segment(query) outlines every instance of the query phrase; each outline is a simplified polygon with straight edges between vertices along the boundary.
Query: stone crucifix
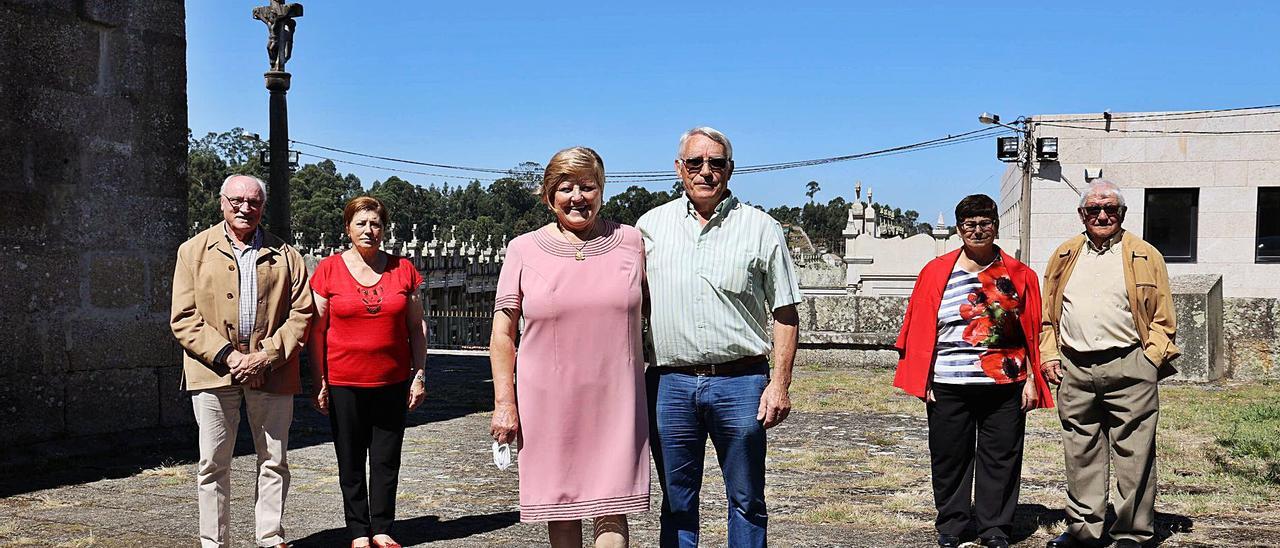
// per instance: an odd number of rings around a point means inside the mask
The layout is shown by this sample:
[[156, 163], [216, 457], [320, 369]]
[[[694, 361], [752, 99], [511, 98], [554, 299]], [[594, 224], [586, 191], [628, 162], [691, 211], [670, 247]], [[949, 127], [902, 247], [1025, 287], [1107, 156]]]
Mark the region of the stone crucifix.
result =
[[267, 47], [271, 70], [284, 73], [286, 62], [290, 59], [293, 41], [293, 36], [296, 25], [294, 18], [303, 16], [303, 4], [293, 3], [284, 4], [281, 0], [270, 0], [272, 5], [253, 8], [253, 17], [264, 22], [267, 26], [269, 33]]

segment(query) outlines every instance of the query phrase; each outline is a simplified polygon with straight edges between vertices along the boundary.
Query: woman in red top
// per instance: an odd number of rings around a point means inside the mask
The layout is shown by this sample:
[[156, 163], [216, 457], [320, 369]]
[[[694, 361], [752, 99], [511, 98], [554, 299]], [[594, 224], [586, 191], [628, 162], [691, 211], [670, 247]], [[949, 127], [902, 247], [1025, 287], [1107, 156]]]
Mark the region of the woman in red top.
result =
[[989, 196], [978, 194], [963, 198], [956, 207], [956, 220], [963, 247], [930, 261], [921, 272], [914, 287], [896, 346], [901, 353], [894, 385], [926, 402], [938, 544], [944, 548], [957, 547], [972, 518], [980, 539], [979, 545], [988, 548], [1007, 548], [1018, 497], [1026, 412], [1038, 407], [1052, 407], [1052, 395], [1040, 371], [1038, 337], [1041, 312], [1040, 293], [1035, 272], [1001, 250], [994, 243], [998, 233], [997, 205]]
[[[352, 537], [351, 547], [400, 547], [389, 534], [394, 519], [396, 492], [406, 414], [422, 403], [425, 394], [424, 377], [426, 338], [423, 310], [417, 291], [423, 280], [410, 260], [381, 251], [380, 247], [389, 215], [383, 203], [372, 197], [357, 197], [348, 202], [343, 213], [345, 230], [352, 242], [352, 248], [321, 260], [310, 280], [317, 306], [309, 340], [312, 371], [316, 384], [313, 406], [330, 417], [347, 526]], [[369, 479], [365, 477], [366, 458], [369, 463]]]

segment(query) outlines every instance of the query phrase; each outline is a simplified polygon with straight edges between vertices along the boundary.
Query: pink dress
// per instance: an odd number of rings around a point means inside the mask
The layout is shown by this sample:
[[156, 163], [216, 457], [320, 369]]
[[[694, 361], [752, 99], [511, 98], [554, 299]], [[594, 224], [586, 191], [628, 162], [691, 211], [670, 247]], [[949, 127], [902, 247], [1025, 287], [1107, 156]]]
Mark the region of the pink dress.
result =
[[603, 235], [587, 242], [581, 251], [584, 260], [576, 260], [579, 249], [543, 228], [517, 237], [509, 245], [497, 288], [494, 310], [519, 309], [524, 321], [516, 359], [516, 390], [522, 442], [518, 460], [521, 520], [525, 522], [570, 520], [643, 511], [649, 509], [649, 469], [648, 424], [641, 342], [642, 277], [644, 270], [643, 245], [638, 229], [606, 221]]

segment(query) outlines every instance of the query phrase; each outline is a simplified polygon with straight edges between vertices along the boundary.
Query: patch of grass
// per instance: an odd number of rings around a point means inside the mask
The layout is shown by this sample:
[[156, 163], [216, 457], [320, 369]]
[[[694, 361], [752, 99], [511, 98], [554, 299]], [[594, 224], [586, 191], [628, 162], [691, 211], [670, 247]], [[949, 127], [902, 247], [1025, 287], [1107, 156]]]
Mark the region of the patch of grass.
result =
[[897, 414], [924, 415], [924, 406], [917, 399], [907, 395], [892, 386], [892, 372], [877, 370], [812, 368], [804, 367], [796, 370], [791, 389], [791, 399], [796, 410], [814, 412], [847, 411], [882, 414]]
[[856, 447], [845, 449], [809, 449], [805, 448], [789, 451], [776, 453], [772, 458], [777, 460], [769, 465], [770, 469], [808, 472], [815, 471], [846, 470], [857, 469], [868, 462], [868, 454], [865, 448]]
[[1274, 484], [1280, 483], [1280, 395], [1268, 401], [1247, 405], [1234, 413], [1225, 429], [1215, 440], [1218, 445], [1226, 449], [1225, 454], [1219, 455], [1218, 464], [1225, 471]]
[[822, 504], [797, 516], [800, 522], [811, 524], [838, 524], [855, 528], [880, 531], [906, 531], [915, 530], [920, 527], [919, 520], [913, 516], [896, 513], [886, 512], [881, 507], [847, 502], [835, 502]]
[[57, 548], [86, 548], [98, 545], [98, 539], [91, 532], [89, 535], [57, 544]]
[[141, 471], [138, 475], [142, 477], [158, 478], [163, 485], [176, 485], [188, 482], [191, 478], [191, 466], [187, 464], [183, 464], [165, 461], [159, 466]]

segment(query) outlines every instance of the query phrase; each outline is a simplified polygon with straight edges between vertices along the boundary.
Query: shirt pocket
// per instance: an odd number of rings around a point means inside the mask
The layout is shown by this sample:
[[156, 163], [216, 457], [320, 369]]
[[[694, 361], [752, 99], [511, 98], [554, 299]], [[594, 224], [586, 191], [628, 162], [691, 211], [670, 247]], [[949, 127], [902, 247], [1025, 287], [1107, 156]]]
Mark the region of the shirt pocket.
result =
[[754, 262], [748, 257], [744, 255], [733, 257], [718, 257], [711, 266], [711, 275], [708, 281], [713, 282], [722, 292], [734, 294], [746, 294], [752, 292], [753, 270]]

